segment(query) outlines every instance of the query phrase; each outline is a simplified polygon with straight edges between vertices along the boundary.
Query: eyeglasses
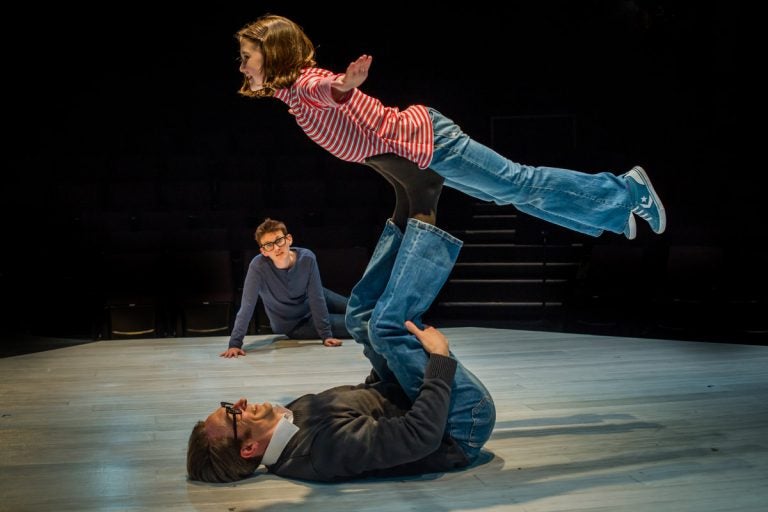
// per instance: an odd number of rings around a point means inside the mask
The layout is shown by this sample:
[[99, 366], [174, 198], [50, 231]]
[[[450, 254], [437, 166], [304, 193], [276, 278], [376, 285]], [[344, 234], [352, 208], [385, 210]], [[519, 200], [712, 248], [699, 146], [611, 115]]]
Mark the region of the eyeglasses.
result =
[[233, 403], [227, 402], [220, 402], [222, 408], [226, 408], [227, 417], [231, 416], [234, 435], [234, 439], [237, 440], [237, 415], [241, 415], [244, 413], [239, 409], [235, 408]]
[[260, 245], [260, 248], [264, 250], [265, 252], [269, 252], [273, 250], [275, 246], [280, 247], [284, 246], [287, 242], [287, 238], [291, 234], [287, 234], [278, 238], [271, 242], [268, 242], [264, 244]]

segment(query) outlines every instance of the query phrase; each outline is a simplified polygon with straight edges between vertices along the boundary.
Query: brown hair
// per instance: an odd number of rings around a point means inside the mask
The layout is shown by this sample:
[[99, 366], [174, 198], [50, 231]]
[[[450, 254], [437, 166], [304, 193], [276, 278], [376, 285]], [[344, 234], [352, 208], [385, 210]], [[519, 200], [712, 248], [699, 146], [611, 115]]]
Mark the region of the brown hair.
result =
[[187, 469], [188, 477], [193, 480], [215, 483], [230, 482], [243, 479], [251, 476], [261, 463], [262, 457], [246, 459], [240, 455], [240, 441], [232, 438], [224, 437], [220, 439], [212, 440], [208, 437], [204, 421], [199, 421], [193, 429], [188, 442], [187, 461]]
[[286, 225], [282, 221], [274, 220], [270, 218], [266, 218], [256, 229], [254, 234], [254, 238], [260, 246], [261, 244], [261, 238], [267, 233], [275, 231], [281, 231], [283, 235], [287, 235], [288, 233]]
[[245, 78], [239, 91], [241, 95], [252, 97], [272, 97], [277, 89], [289, 87], [295, 82], [303, 68], [311, 67], [316, 65], [314, 58], [315, 51], [314, 46], [310, 40], [298, 25], [285, 17], [267, 14], [250, 23], [241, 29], [234, 36], [240, 42], [246, 40], [256, 45], [263, 54], [264, 81], [263, 88], [257, 91], [251, 91], [248, 82]]

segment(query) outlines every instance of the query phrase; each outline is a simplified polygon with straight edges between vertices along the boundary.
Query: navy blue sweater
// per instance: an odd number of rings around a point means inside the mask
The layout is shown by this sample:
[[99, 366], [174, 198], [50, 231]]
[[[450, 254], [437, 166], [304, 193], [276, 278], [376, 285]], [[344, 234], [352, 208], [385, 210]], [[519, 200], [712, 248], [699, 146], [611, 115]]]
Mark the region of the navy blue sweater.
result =
[[308, 249], [297, 247], [290, 248], [296, 255], [296, 260], [293, 266], [288, 269], [278, 269], [269, 258], [259, 254], [250, 263], [244, 283], [241, 305], [237, 315], [229, 343], [229, 347], [241, 348], [257, 301], [261, 296], [273, 333], [288, 333], [311, 314], [316, 330], [322, 340], [333, 337], [318, 266], [314, 253]]

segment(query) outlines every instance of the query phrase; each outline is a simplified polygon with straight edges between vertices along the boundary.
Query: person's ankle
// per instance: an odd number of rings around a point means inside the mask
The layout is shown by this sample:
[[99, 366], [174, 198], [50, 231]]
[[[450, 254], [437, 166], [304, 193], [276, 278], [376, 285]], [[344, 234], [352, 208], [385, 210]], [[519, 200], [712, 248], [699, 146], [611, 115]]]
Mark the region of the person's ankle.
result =
[[412, 218], [428, 224], [435, 225], [436, 223], [436, 213], [433, 211], [428, 214], [419, 213], [412, 215]]

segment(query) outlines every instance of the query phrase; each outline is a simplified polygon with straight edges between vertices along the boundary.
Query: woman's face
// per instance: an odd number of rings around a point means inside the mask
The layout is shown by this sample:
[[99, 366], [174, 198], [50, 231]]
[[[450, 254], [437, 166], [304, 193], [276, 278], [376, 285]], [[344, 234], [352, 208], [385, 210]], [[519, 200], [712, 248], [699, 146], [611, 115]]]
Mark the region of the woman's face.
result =
[[264, 63], [263, 54], [257, 45], [243, 38], [240, 42], [240, 62], [239, 71], [243, 73], [249, 84], [250, 90], [255, 92], [263, 88], [264, 74], [263, 65]]

